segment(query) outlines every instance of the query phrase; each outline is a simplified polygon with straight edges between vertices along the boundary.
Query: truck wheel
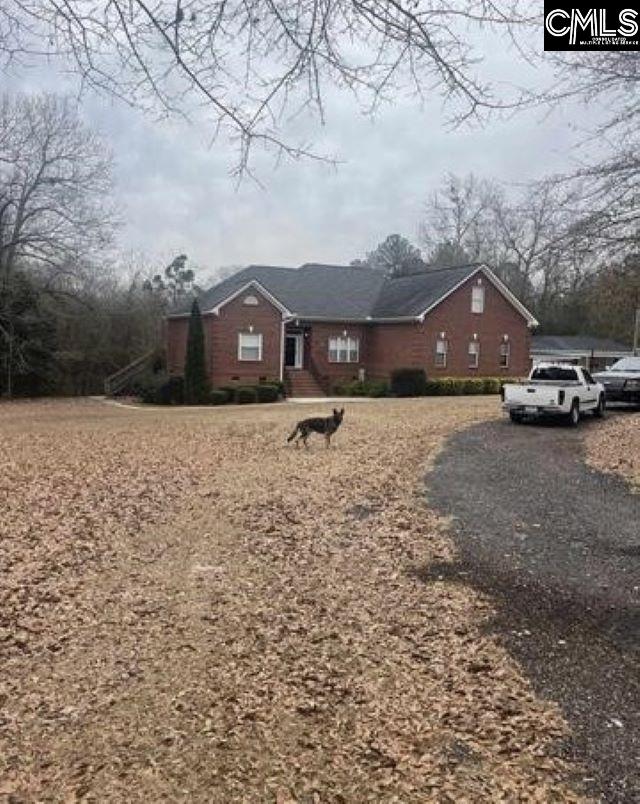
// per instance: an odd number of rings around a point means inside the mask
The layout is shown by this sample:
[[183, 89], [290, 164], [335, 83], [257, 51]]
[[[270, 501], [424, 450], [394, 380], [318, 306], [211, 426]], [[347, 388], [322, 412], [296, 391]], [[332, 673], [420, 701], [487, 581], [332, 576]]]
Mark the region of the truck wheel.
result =
[[599, 418], [603, 418], [605, 414], [606, 405], [605, 398], [602, 393], [599, 398], [598, 404], [594, 412], [595, 417]]
[[523, 422], [523, 418], [522, 414], [515, 412], [511, 411], [509, 415], [512, 422], [516, 424], [520, 424]]
[[572, 404], [570, 412], [568, 415], [568, 422], [570, 426], [575, 427], [579, 424], [580, 416], [579, 403], [576, 399]]

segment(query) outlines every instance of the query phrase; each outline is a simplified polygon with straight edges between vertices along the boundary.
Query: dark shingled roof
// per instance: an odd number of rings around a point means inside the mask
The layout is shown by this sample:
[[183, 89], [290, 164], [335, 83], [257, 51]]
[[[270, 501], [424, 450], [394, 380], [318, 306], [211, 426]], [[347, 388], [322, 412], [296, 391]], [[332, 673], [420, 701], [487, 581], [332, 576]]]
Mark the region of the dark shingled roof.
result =
[[383, 318], [401, 316], [417, 316], [433, 305], [454, 288], [475, 272], [479, 265], [469, 265], [460, 267], [430, 270], [426, 272], [397, 278], [387, 278], [380, 293], [372, 312], [372, 316], [376, 318]]
[[[203, 311], [211, 309], [252, 280], [257, 281], [291, 312], [301, 316], [318, 317], [334, 317], [340, 319], [364, 319], [369, 316], [385, 280], [381, 272], [353, 267], [307, 264], [298, 269], [270, 266], [252, 265], [240, 271], [204, 293], [198, 300]], [[170, 314], [179, 314], [189, 311], [192, 300], [186, 300], [181, 305], [172, 310]]]
[[[442, 268], [397, 278], [386, 277], [383, 272], [361, 267], [328, 265], [308, 263], [297, 269], [273, 266], [252, 265], [226, 279], [203, 294], [199, 299], [201, 311], [211, 310], [250, 281], [257, 281], [291, 313], [301, 317], [352, 320], [416, 317], [435, 304], [479, 268], [478, 264], [452, 268]], [[192, 300], [187, 300], [172, 310], [171, 315], [183, 314], [189, 311]]]
[[570, 336], [552, 335], [532, 336], [531, 353], [569, 352], [604, 352], [618, 354], [623, 354], [631, 351], [629, 347], [613, 340], [585, 335]]

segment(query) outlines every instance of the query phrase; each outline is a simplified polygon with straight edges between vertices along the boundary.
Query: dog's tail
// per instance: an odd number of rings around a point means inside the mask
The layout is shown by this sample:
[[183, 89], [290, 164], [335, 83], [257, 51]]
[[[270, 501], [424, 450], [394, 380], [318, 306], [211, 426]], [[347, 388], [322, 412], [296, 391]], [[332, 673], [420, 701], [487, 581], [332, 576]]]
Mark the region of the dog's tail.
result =
[[297, 434], [299, 429], [299, 425], [296, 425], [295, 429], [293, 431], [289, 436], [287, 439], [287, 443], [292, 441], [294, 439]]

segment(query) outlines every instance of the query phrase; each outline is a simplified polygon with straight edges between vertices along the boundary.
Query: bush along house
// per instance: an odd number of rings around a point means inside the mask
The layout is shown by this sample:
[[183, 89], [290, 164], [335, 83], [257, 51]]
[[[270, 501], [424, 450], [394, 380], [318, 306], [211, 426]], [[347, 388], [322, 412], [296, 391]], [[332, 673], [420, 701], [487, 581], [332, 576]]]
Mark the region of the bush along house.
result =
[[[307, 264], [297, 269], [268, 266], [249, 266], [210, 289], [199, 298], [205, 332], [207, 369], [213, 386], [252, 384], [280, 379], [291, 396], [320, 396], [332, 394], [337, 386], [353, 380], [386, 380], [396, 368], [423, 368], [428, 377], [510, 377], [527, 375], [530, 364], [530, 331], [538, 322], [491, 270], [481, 264], [439, 269], [393, 278], [368, 268]], [[167, 316], [167, 355], [169, 372], [183, 374], [190, 301]]]

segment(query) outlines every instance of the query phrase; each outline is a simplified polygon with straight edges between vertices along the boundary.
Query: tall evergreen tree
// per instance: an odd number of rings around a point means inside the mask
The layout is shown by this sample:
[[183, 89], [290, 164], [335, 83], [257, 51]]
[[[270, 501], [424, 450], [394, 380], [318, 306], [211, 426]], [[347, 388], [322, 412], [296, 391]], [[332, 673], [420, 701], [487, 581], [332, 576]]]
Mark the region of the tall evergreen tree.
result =
[[206, 403], [210, 390], [210, 386], [206, 371], [205, 356], [204, 330], [198, 301], [194, 298], [189, 322], [185, 367], [185, 401], [190, 404]]
[[399, 234], [391, 234], [372, 251], [368, 253], [364, 260], [355, 260], [350, 264], [356, 267], [368, 267], [383, 271], [390, 276], [401, 276], [424, 271], [428, 268], [422, 260], [420, 250], [411, 244], [409, 240]]

